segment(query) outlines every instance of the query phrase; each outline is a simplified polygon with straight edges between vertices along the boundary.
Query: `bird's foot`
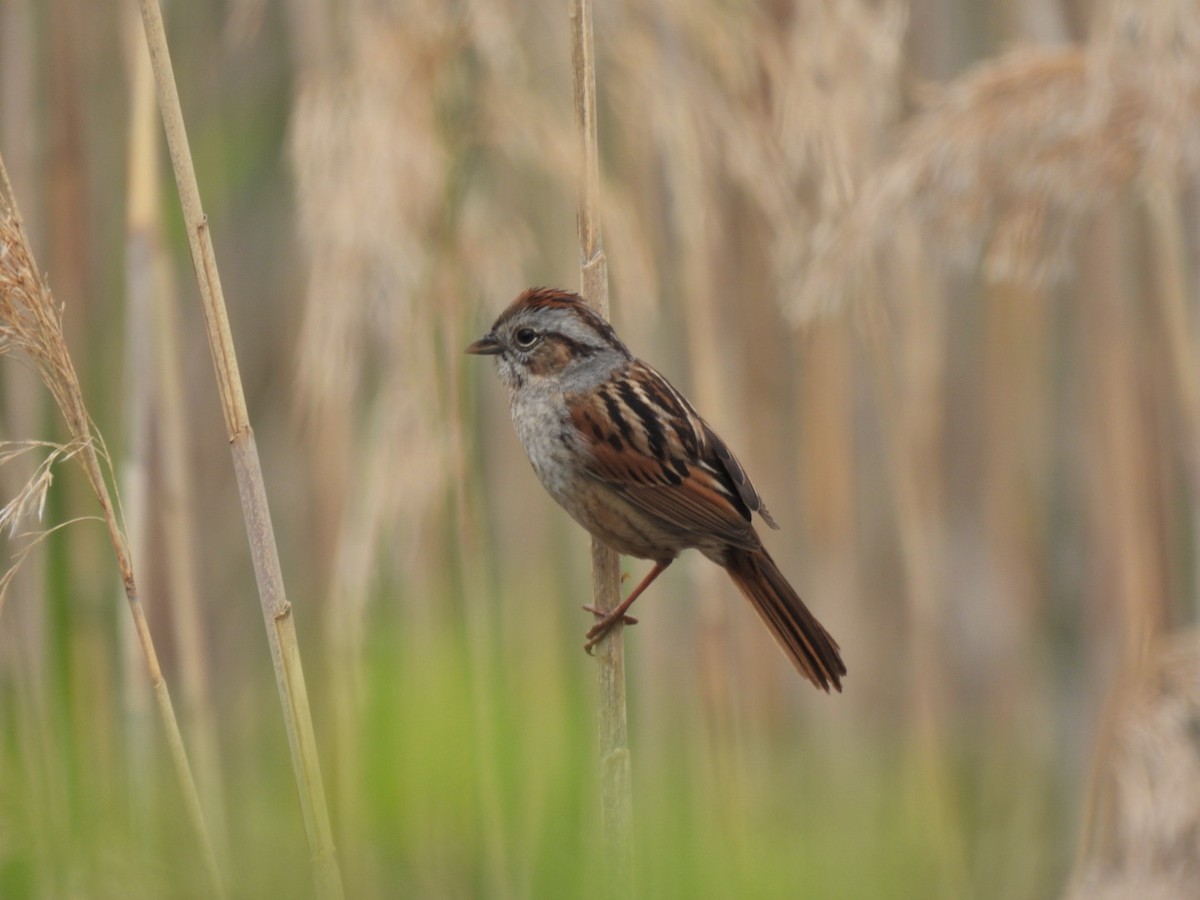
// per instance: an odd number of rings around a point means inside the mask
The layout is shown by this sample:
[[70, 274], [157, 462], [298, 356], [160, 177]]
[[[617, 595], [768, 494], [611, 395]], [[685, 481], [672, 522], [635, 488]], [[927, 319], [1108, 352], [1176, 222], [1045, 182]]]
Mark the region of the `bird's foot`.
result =
[[583, 609], [598, 617], [598, 621], [586, 632], [587, 641], [583, 647], [590, 655], [595, 645], [607, 635], [609, 631], [618, 624], [627, 625], [636, 625], [639, 619], [625, 614], [623, 610], [603, 611], [591, 605], [583, 605]]

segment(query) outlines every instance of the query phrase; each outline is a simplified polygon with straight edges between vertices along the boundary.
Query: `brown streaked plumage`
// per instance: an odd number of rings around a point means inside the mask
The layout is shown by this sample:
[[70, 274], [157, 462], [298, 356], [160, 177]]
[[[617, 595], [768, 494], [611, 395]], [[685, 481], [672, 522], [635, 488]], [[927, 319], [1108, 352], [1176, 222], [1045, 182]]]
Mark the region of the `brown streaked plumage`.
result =
[[655, 561], [651, 572], [614, 611], [600, 617], [588, 633], [588, 649], [617, 624], [636, 622], [625, 614], [633, 602], [682, 551], [694, 548], [727, 570], [799, 672], [823, 690], [839, 689], [846, 671], [836, 642], [812, 615], [766, 551], [751, 521], [756, 511], [771, 528], [778, 528], [743, 468], [719, 437], [663, 375], [631, 355], [611, 327], [573, 293], [536, 287], [523, 293], [499, 316], [489, 333], [466, 349], [470, 353], [496, 356], [502, 381], [508, 386], [513, 422], [538, 477], [554, 498], [589, 532], [621, 553]]

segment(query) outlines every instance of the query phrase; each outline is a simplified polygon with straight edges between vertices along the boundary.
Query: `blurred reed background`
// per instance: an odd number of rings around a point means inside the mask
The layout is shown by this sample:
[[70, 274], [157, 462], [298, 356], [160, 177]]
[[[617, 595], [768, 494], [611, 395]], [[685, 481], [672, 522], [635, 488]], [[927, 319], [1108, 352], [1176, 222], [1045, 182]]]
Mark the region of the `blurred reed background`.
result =
[[[605, 234], [617, 330], [682, 389], [738, 452], [783, 528], [767, 545], [841, 645], [850, 671], [843, 696], [824, 697], [801, 682], [717, 568], [690, 558], [657, 583], [626, 638], [638, 877], [644, 895], [660, 897], [1185, 897], [1200, 875], [1200, 640], [1194, 634], [1200, 535], [1200, 377], [1196, 326], [1200, 83], [1200, 2], [967, 1], [628, 0], [595, 5]], [[167, 4], [168, 31], [301, 640], [348, 896], [603, 897], [592, 726], [593, 663], [582, 653], [589, 542], [536, 484], [511, 429], [494, 373], [460, 351], [526, 285], [577, 286], [574, 127], [566, 1], [233, 0], [225, 4]], [[234, 897], [307, 896], [312, 890], [303, 831], [187, 249], [128, 5], [0, 1], [0, 145], [37, 254], [58, 302], [85, 398], [114, 460], [144, 602], [176, 703], [219, 859]], [[202, 863], [133, 643], [103, 527], [84, 521], [51, 534], [27, 556], [0, 606], [0, 897], [203, 897]], [[68, 440], [29, 365], [4, 361], [0, 438]], [[81, 473], [59, 463], [42, 518], [23, 517], [16, 535], [96, 512]], [[36, 470], [33, 452], [0, 467], [6, 504]]]

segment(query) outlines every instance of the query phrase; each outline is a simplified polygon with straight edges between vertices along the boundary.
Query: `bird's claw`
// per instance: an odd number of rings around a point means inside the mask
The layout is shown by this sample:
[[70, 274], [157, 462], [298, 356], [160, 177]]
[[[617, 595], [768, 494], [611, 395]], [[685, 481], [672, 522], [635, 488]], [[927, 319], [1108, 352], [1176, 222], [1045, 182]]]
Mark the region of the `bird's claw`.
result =
[[[611, 612], [600, 610], [590, 605], [582, 605], [582, 609], [593, 614], [600, 620], [587, 633], [587, 637], [601, 636], [617, 623], [617, 618], [612, 616]], [[636, 617], [623, 613], [619, 618], [621, 623], [625, 625], [636, 625], [639, 621]]]
[[627, 625], [636, 625], [639, 619], [623, 613], [616, 615], [609, 611], [602, 611], [591, 605], [582, 605], [583, 609], [598, 617], [598, 621], [586, 632], [587, 641], [583, 647], [590, 656], [595, 645], [607, 635], [610, 630], [618, 624]]

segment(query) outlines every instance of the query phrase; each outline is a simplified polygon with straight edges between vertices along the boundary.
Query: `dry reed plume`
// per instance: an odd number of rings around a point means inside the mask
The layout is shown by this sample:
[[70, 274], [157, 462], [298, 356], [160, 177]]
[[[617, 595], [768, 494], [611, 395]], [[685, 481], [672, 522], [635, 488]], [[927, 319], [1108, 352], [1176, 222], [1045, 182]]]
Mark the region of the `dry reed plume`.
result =
[[827, 219], [814, 235], [808, 281], [791, 308], [801, 318], [864, 286], [876, 253], [893, 250], [907, 232], [921, 234], [924, 251], [936, 265], [968, 265], [980, 257], [986, 278], [1038, 287], [1069, 273], [1081, 225], [1129, 185], [1145, 190], [1200, 174], [1200, 77], [1194, 64], [1200, 41], [1195, 3], [1112, 4], [1089, 45], [1069, 48], [1020, 47], [929, 94], [924, 109], [907, 128], [900, 150], [856, 187], [854, 203], [844, 214]]
[[[611, 89], [627, 118], [653, 130], [652, 152], [660, 154], [670, 227], [675, 231], [682, 289], [688, 297], [704, 297], [714, 291], [712, 249], [740, 226], [762, 231], [770, 278], [765, 286], [782, 299], [792, 295], [806, 283], [810, 236], [817, 223], [840, 214], [850, 202], [861, 179], [875, 165], [886, 129], [898, 116], [900, 72], [908, 6], [900, 2], [803, 3], [743, 10], [683, 2], [637, 5], [629, 33], [616, 45]], [[647, 204], [636, 209], [636, 218], [652, 222], [656, 216]], [[625, 137], [631, 152], [645, 152], [633, 145], [638, 133]]]
[[[383, 536], [393, 537], [397, 572], [423, 564], [421, 529], [408, 525], [421, 522], [443, 496], [452, 468], [441, 383], [425, 379], [440, 366], [437, 315], [445, 313], [437, 271], [426, 261], [430, 241], [440, 230], [455, 152], [438, 141], [438, 107], [446, 59], [461, 39], [450, 18], [431, 5], [426, 14], [403, 19], [412, 28], [391, 28], [358, 13], [346, 22], [355, 46], [342, 66], [319, 70], [302, 81], [292, 129], [292, 155], [299, 189], [300, 236], [308, 250], [309, 274], [297, 372], [305, 417], [317, 442], [317, 463], [331, 476], [319, 482], [357, 485], [347, 498], [342, 491], [319, 500], [331, 523], [355, 522], [331, 561], [336, 595], [351, 605], [338, 614], [338, 628], [357, 628], [362, 618], [360, 600], [371, 576], [365, 568]], [[394, 85], [420, 79], [429, 89], [397, 92]], [[345, 441], [355, 441], [366, 455], [348, 456]], [[397, 466], [397, 459], [413, 459], [420, 464]], [[411, 390], [419, 380], [430, 390]]]
[[[0, 353], [20, 351], [35, 367], [42, 382], [51, 393], [73, 437], [91, 443], [91, 425], [82, 402], [81, 390], [63, 337], [61, 308], [56, 305], [48, 289], [37, 274], [5, 171], [0, 164], [0, 258]], [[99, 495], [104, 484], [101, 477], [93, 486]]]

